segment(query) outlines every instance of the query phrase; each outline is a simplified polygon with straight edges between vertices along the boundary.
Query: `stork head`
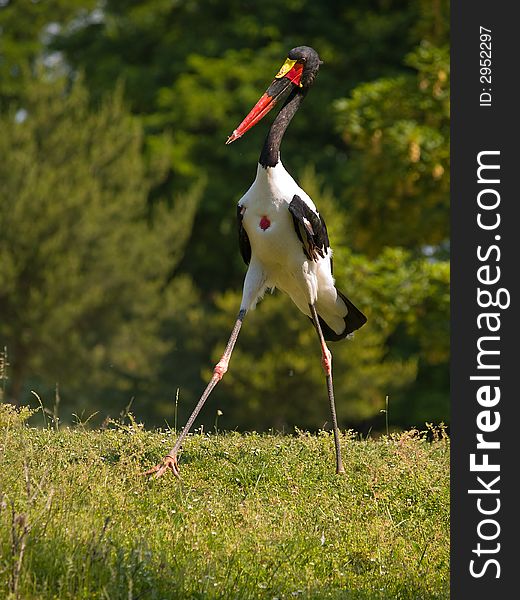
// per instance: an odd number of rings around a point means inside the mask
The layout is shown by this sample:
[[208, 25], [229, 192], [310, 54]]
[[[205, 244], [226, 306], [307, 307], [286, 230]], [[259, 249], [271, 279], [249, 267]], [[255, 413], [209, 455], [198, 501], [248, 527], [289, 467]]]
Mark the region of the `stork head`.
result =
[[229, 144], [239, 138], [262, 119], [282, 98], [286, 98], [289, 93], [294, 90], [304, 94], [312, 85], [322, 62], [319, 58], [318, 54], [313, 48], [306, 46], [300, 46], [290, 50], [285, 61], [267, 90], [237, 128], [233, 132], [225, 144]]

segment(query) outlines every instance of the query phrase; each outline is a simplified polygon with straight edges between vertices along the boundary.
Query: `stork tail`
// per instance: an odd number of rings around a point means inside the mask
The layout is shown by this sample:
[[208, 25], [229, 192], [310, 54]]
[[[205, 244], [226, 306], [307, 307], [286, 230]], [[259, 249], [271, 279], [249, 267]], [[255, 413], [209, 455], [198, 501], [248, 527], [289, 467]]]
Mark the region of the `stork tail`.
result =
[[337, 294], [343, 301], [347, 307], [348, 311], [346, 316], [344, 317], [345, 329], [339, 334], [332, 329], [318, 313], [319, 320], [325, 340], [328, 341], [340, 341], [356, 330], [362, 327], [367, 322], [367, 318], [342, 292], [336, 288]]

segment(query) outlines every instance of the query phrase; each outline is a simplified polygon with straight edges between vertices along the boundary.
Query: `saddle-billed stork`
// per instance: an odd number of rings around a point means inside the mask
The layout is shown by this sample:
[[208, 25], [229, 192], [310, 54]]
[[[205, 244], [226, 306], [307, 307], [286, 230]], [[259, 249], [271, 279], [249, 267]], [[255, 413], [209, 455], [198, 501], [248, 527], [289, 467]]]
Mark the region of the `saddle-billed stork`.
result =
[[336, 453], [336, 473], [344, 473], [336, 414], [332, 375], [332, 355], [325, 342], [341, 340], [365, 324], [367, 319], [344, 294], [335, 287], [332, 271], [332, 253], [325, 223], [309, 196], [301, 189], [284, 167], [280, 159], [280, 146], [284, 133], [315, 80], [321, 63], [317, 51], [305, 45], [290, 50], [285, 62], [267, 90], [226, 142], [230, 144], [239, 138], [262, 119], [282, 98], [286, 99], [270, 129], [261, 152], [254, 182], [238, 203], [237, 209], [239, 244], [242, 256], [248, 268], [243, 287], [243, 295], [239, 313], [224, 353], [214, 369], [213, 376], [171, 451], [160, 463], [144, 474], [159, 477], [168, 470], [179, 476], [177, 456], [183, 442], [207, 398], [226, 372], [243, 320], [268, 288], [279, 288], [288, 294], [300, 311], [311, 319], [319, 337], [331, 411]]

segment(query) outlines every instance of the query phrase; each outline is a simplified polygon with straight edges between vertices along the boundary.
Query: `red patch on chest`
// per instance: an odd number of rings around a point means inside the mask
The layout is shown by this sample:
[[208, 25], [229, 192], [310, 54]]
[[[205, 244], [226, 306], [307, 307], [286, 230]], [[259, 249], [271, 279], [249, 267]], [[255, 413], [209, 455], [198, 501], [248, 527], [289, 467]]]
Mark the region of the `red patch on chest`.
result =
[[265, 231], [267, 229], [270, 227], [271, 223], [267, 216], [262, 216], [262, 217], [259, 224], [261, 229]]

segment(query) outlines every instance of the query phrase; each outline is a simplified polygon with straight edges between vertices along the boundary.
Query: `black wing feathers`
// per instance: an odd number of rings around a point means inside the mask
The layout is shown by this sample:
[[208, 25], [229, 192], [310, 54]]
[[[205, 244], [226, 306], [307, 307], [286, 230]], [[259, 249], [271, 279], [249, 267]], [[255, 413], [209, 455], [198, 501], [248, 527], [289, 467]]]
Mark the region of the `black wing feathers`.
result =
[[[325, 257], [330, 246], [326, 225], [322, 217], [311, 209], [299, 196], [295, 195], [289, 206], [289, 210], [293, 218], [295, 230], [302, 244], [304, 252], [308, 259], [315, 261], [320, 257]], [[345, 326], [344, 330], [339, 334], [332, 330], [322, 317], [318, 315], [323, 334], [327, 341], [339, 341], [364, 325], [367, 320], [366, 316], [341, 292], [336, 288], [338, 295], [346, 305], [348, 312], [344, 318]]]
[[289, 210], [292, 216], [296, 233], [302, 244], [304, 252], [309, 260], [317, 261], [319, 257], [324, 258], [326, 255], [330, 244], [325, 223], [321, 216], [313, 211], [298, 195], [294, 195], [293, 199], [289, 205]]
[[341, 291], [336, 288], [338, 294], [344, 302], [348, 309], [348, 315], [344, 318], [346, 327], [346, 333], [347, 335], [360, 328], [367, 322], [367, 318]]
[[237, 204], [237, 218], [238, 232], [239, 246], [241, 254], [245, 263], [249, 265], [251, 258], [251, 247], [249, 239], [247, 234], [243, 226], [243, 207]]
[[[367, 322], [367, 318], [342, 292], [336, 288], [339, 297], [343, 300], [347, 307], [348, 311], [347, 315], [344, 317], [345, 329], [338, 335], [325, 321], [318, 313], [318, 316], [322, 332], [326, 341], [340, 341], [356, 330], [360, 328]], [[312, 323], [312, 319], [310, 316], [309, 318]]]

